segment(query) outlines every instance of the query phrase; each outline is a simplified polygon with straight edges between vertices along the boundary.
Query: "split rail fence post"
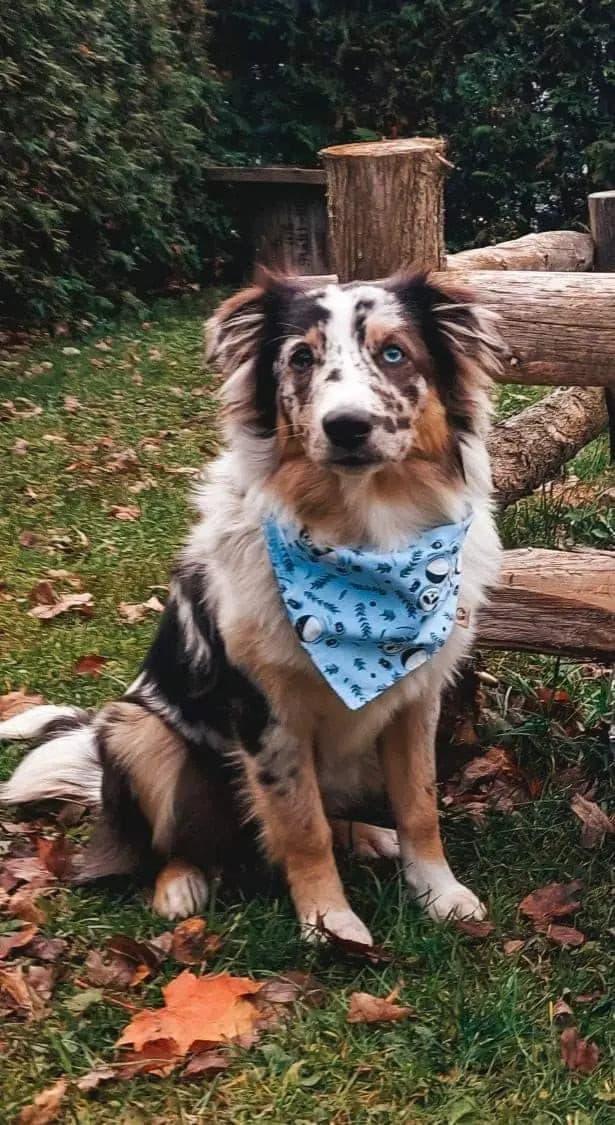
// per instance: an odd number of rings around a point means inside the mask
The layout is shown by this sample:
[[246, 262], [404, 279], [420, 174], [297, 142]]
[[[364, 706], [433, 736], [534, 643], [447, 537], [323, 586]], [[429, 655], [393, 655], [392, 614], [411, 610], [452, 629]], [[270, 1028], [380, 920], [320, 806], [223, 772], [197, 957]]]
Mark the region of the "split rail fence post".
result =
[[[604, 272], [615, 272], [615, 190], [592, 193], [588, 198], [590, 227], [595, 246], [595, 269]], [[615, 461], [615, 386], [605, 388], [605, 398], [609, 420], [610, 450], [611, 461]]]
[[449, 163], [445, 158], [445, 141], [440, 138], [411, 138], [397, 140], [338, 145], [320, 151], [327, 177], [330, 247], [333, 267], [341, 282], [380, 278], [411, 266], [428, 269], [440, 269], [445, 267], [443, 181]]

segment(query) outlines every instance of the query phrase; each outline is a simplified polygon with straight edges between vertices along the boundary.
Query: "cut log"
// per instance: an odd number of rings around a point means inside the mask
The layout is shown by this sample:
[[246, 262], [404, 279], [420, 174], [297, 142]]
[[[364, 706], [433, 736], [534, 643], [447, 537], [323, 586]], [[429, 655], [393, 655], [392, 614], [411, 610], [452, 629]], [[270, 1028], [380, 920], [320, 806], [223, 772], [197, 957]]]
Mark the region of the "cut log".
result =
[[563, 552], [530, 548], [505, 552], [501, 583], [491, 592], [489, 605], [479, 613], [476, 645], [495, 649], [536, 652], [609, 662], [615, 659], [615, 553], [598, 551]]
[[342, 282], [388, 276], [398, 270], [412, 266], [434, 269], [442, 268], [444, 261], [443, 223], [443, 178], [448, 162], [444, 159], [445, 143], [441, 138], [413, 138], [400, 140], [333, 146], [320, 152], [327, 173], [329, 225], [333, 267]]
[[[589, 233], [562, 230], [529, 235], [490, 246], [446, 255], [446, 269], [461, 269], [518, 270], [574, 272], [592, 270], [594, 260], [594, 241]], [[598, 265], [599, 270], [608, 267]]]
[[504, 507], [529, 494], [546, 481], [551, 480], [565, 463], [607, 428], [608, 416], [603, 391], [599, 388], [570, 388], [557, 390], [508, 419], [497, 424], [492, 431], [488, 444], [497, 502]]
[[458, 283], [474, 292], [478, 301], [500, 314], [502, 335], [511, 350], [499, 381], [526, 384], [544, 384], [578, 386], [615, 386], [615, 274], [586, 274], [513, 271], [452, 271], [435, 275], [434, 281], [444, 284]]

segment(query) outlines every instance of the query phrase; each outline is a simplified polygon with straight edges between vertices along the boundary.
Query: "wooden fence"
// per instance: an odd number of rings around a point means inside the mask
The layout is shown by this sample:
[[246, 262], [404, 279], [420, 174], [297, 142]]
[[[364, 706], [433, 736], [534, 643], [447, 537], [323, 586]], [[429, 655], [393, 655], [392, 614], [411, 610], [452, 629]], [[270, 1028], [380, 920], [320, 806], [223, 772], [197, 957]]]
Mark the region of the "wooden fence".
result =
[[[501, 377], [503, 382], [552, 385], [558, 389], [493, 429], [490, 446], [496, 496], [502, 506], [515, 502], [555, 476], [567, 461], [604, 430], [610, 428], [612, 454], [615, 458], [615, 191], [590, 195], [588, 231], [551, 231], [457, 254], [446, 254], [443, 185], [449, 166], [442, 139], [410, 139], [337, 146], [321, 151], [324, 169], [276, 168], [209, 168], [210, 180], [235, 187], [250, 218], [251, 237], [246, 248], [246, 272], [252, 272], [255, 261], [291, 269], [303, 275], [342, 281], [382, 277], [411, 266], [430, 269], [473, 290], [480, 302], [497, 311], [509, 355]], [[608, 551], [551, 551], [530, 549], [506, 552], [502, 578], [479, 622], [478, 644], [488, 647], [554, 653], [581, 659], [615, 660], [615, 554]]]

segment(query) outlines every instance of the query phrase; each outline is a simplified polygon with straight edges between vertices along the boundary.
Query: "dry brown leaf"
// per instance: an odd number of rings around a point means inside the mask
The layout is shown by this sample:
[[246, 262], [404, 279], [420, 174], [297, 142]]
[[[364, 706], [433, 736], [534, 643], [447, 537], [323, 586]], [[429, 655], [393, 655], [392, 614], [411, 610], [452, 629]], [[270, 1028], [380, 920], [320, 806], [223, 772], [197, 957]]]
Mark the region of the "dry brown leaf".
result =
[[108, 1066], [102, 1066], [89, 1071], [75, 1082], [76, 1087], [82, 1092], [87, 1093], [97, 1089], [101, 1084], [117, 1077], [116, 1070]]
[[[47, 1001], [51, 998], [58, 973], [58, 969], [47, 965], [42, 965], [34, 964], [27, 967], [25, 971], [28, 984], [34, 993], [43, 1001]], [[30, 956], [30, 949], [27, 951]]]
[[164, 1007], [154, 1010], [146, 1009], [135, 1015], [118, 1040], [118, 1046], [131, 1046], [137, 1055], [145, 1059], [151, 1057], [152, 1048], [157, 1045], [169, 1061], [184, 1057], [195, 1044], [213, 1044], [240, 1039], [253, 1032], [260, 1018], [259, 1008], [248, 999], [260, 991], [261, 985], [247, 978], [234, 977], [226, 973], [198, 977], [186, 970], [163, 989]]
[[129, 983], [133, 987], [145, 980], [157, 971], [166, 954], [148, 942], [139, 941], [127, 935], [117, 934], [107, 940], [106, 951], [114, 958], [119, 958], [132, 966], [132, 976]]
[[52, 838], [41, 837], [37, 841], [37, 847], [38, 857], [47, 870], [58, 879], [68, 879], [73, 873], [73, 866], [76, 849], [74, 843], [66, 836], [60, 834]]
[[64, 396], [63, 404], [64, 409], [67, 413], [74, 414], [78, 413], [82, 409], [82, 405], [78, 398], [73, 395], [68, 394]]
[[29, 443], [25, 439], [17, 437], [12, 447], [12, 452], [16, 455], [23, 456], [27, 454], [29, 446]]
[[110, 514], [116, 519], [122, 521], [135, 521], [140, 518], [141, 512], [139, 508], [135, 505], [113, 505], [110, 509]]
[[578, 898], [578, 894], [584, 884], [579, 880], [575, 880], [569, 883], [552, 883], [536, 890], [525, 897], [519, 905], [519, 911], [533, 920], [535, 924], [548, 922], [553, 918], [566, 916], [580, 909], [581, 904]]
[[592, 1073], [599, 1064], [600, 1056], [600, 1051], [597, 1045], [590, 1040], [581, 1038], [577, 1029], [573, 1027], [564, 1029], [560, 1037], [560, 1049], [562, 1061], [568, 1069], [585, 1074]]
[[44, 1003], [30, 982], [22, 966], [18, 964], [13, 966], [6, 966], [0, 969], [0, 1016], [16, 1016], [27, 1021], [41, 1018], [44, 1013]]
[[74, 666], [74, 674], [95, 677], [100, 677], [103, 668], [108, 661], [108, 658], [97, 654], [88, 654], [81, 657]]
[[58, 595], [49, 581], [45, 580], [41, 580], [29, 591], [28, 598], [31, 605], [54, 605], [58, 599]]
[[417, 1014], [411, 1007], [397, 1004], [391, 997], [395, 992], [388, 997], [382, 998], [363, 992], [355, 992], [351, 994], [347, 1017], [348, 1023], [360, 1023], [391, 1022], [413, 1017]]
[[40, 536], [34, 532], [27, 530], [23, 530], [18, 537], [18, 541], [19, 545], [25, 548], [33, 548], [40, 540]]
[[89, 950], [85, 960], [82, 976], [88, 983], [98, 987], [118, 988], [123, 989], [131, 986], [135, 973], [135, 965], [122, 957], [105, 958], [99, 950]]
[[161, 614], [164, 610], [164, 604], [154, 595], [144, 602], [140, 603], [131, 603], [121, 602], [118, 606], [118, 611], [121, 617], [129, 623], [135, 623], [143, 619], [149, 610]]
[[33, 1103], [22, 1109], [17, 1120], [17, 1125], [47, 1125], [57, 1119], [64, 1098], [67, 1090], [68, 1082], [67, 1078], [60, 1078], [51, 1086], [44, 1090], [35, 1098]]
[[230, 1061], [227, 1056], [219, 1050], [212, 1049], [197, 1053], [191, 1058], [182, 1072], [182, 1078], [199, 1078], [205, 1075], [212, 1077], [219, 1073], [230, 1065]]
[[563, 946], [578, 946], [583, 945], [586, 939], [584, 934], [576, 928], [557, 924], [549, 924], [545, 931], [547, 938], [556, 944]]
[[172, 933], [171, 955], [179, 962], [186, 965], [193, 965], [201, 963], [218, 952], [222, 945], [222, 938], [217, 934], [206, 933], [206, 922], [201, 917], [191, 917], [180, 923]]
[[4, 907], [8, 914], [15, 918], [39, 925], [43, 924], [46, 919], [46, 914], [37, 903], [40, 893], [40, 889], [24, 885], [12, 895], [7, 894], [4, 903]]
[[607, 834], [615, 834], [615, 822], [605, 814], [598, 804], [577, 792], [573, 796], [570, 803], [572, 810], [582, 823], [581, 842], [582, 846], [588, 848], [598, 847], [602, 845]]
[[37, 931], [37, 926], [33, 924], [29, 924], [20, 930], [0, 936], [0, 960], [3, 960], [16, 949], [20, 949], [30, 943]]
[[574, 1016], [573, 1010], [567, 1002], [562, 998], [559, 998], [552, 1006], [552, 1020], [562, 1022]]
[[288, 970], [283, 973], [266, 981], [262, 986], [259, 998], [270, 1004], [290, 1004], [296, 1002], [304, 1003], [310, 1007], [322, 1007], [327, 998], [327, 991], [320, 981], [311, 974], [296, 970]]
[[41, 620], [50, 620], [61, 614], [74, 610], [85, 616], [91, 616], [93, 599], [92, 594], [88, 592], [58, 596], [54, 605], [35, 605], [27, 614]]
[[0, 697], [0, 720], [4, 721], [44, 702], [43, 696], [35, 694], [29, 694], [23, 689], [11, 692]]
[[6, 860], [3, 866], [2, 873], [3, 884], [5, 888], [11, 890], [20, 883], [27, 883], [33, 887], [44, 888], [55, 882], [55, 877], [38, 856], [26, 856], [13, 858]]
[[325, 938], [331, 950], [341, 955], [366, 961], [372, 964], [385, 964], [394, 962], [396, 959], [394, 955], [379, 945], [370, 945], [341, 937], [327, 928], [319, 917], [316, 927], [317, 934]]
[[456, 919], [454, 922], [455, 928], [472, 938], [480, 940], [491, 936], [495, 930], [495, 924], [489, 920], [467, 919]]
[[38, 932], [33, 938], [30, 944], [24, 952], [29, 956], [34, 957], [48, 963], [55, 963], [66, 954], [68, 947], [68, 942], [62, 938], [48, 938]]
[[43, 413], [42, 407], [23, 397], [18, 397], [14, 401], [10, 400], [5, 401], [0, 404], [5, 417], [10, 418], [29, 418], [39, 416]]
[[510, 939], [503, 942], [503, 952], [508, 956], [514, 955], [522, 950], [526, 944], [524, 939]]

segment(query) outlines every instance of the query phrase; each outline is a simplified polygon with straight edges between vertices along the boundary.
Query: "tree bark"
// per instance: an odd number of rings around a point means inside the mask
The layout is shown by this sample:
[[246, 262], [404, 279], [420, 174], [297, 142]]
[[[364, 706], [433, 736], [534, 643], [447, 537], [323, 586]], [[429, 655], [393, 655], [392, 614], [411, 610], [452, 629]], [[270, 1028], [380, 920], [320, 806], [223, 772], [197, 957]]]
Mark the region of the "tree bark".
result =
[[504, 507], [529, 494], [541, 484], [553, 478], [561, 467], [607, 427], [608, 418], [604, 395], [600, 388], [572, 388], [556, 390], [541, 400], [495, 426], [488, 440], [496, 500]]
[[342, 282], [389, 276], [398, 270], [411, 267], [437, 269], [444, 265], [443, 212], [443, 179], [447, 162], [444, 158], [445, 142], [439, 138], [413, 138], [401, 140], [333, 146], [320, 152], [327, 174], [329, 222], [333, 267]]
[[504, 562], [500, 584], [491, 593], [489, 605], [480, 611], [476, 644], [483, 647], [516, 651], [529, 651], [609, 662], [615, 658], [615, 556], [612, 552], [595, 551], [563, 552], [529, 548], [505, 552]]
[[[523, 270], [573, 272], [592, 270], [594, 258], [594, 244], [591, 234], [562, 230], [529, 235], [483, 248], [473, 249], [446, 256], [446, 269]], [[607, 266], [596, 266], [601, 269]]]
[[615, 274], [586, 274], [513, 271], [452, 270], [434, 275], [434, 281], [444, 285], [457, 283], [473, 292], [478, 302], [494, 310], [501, 318], [501, 333], [511, 350], [498, 381], [511, 383], [580, 386], [615, 386]]

